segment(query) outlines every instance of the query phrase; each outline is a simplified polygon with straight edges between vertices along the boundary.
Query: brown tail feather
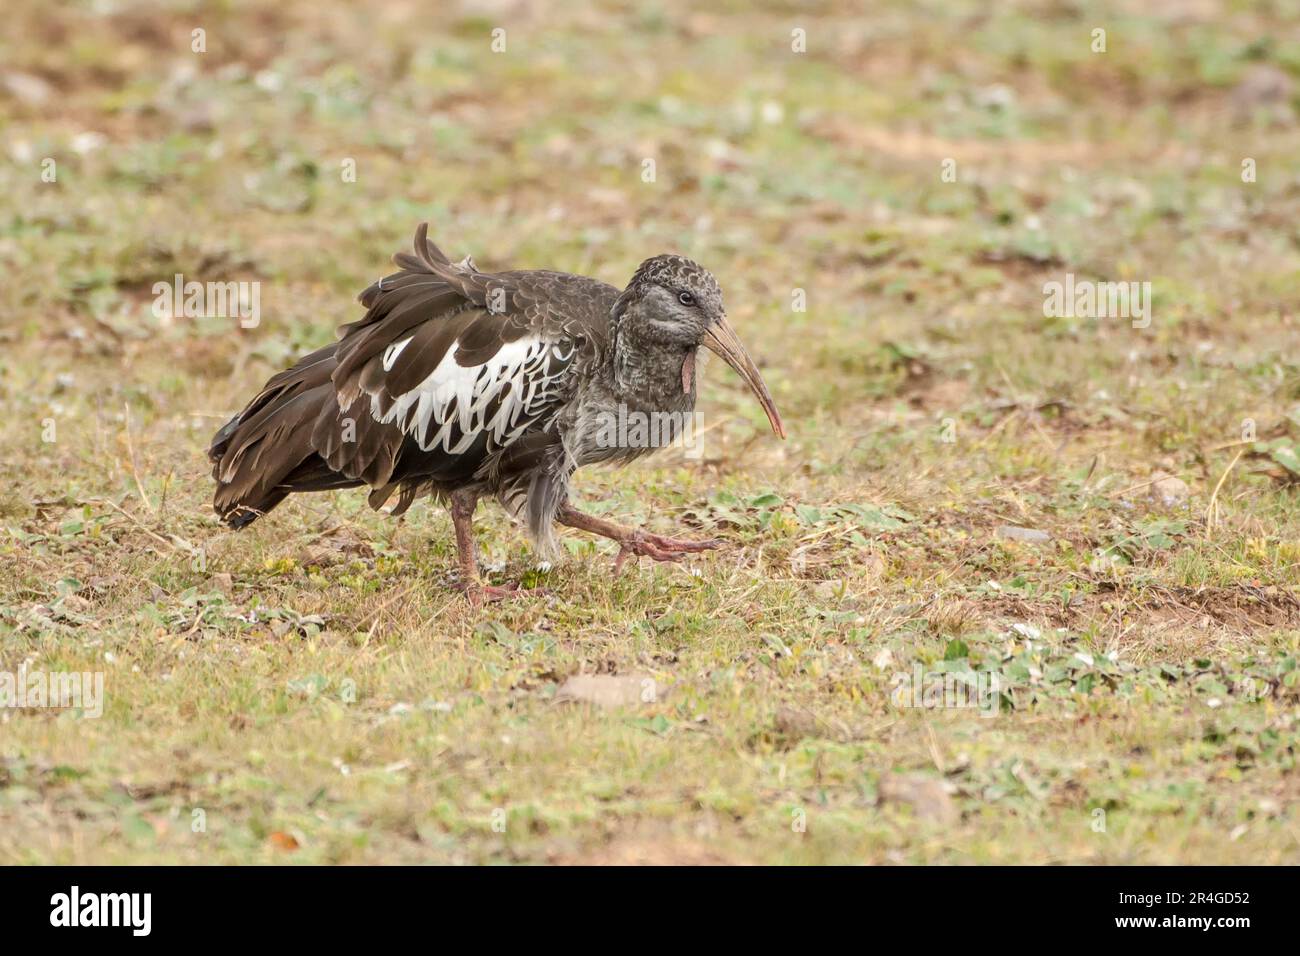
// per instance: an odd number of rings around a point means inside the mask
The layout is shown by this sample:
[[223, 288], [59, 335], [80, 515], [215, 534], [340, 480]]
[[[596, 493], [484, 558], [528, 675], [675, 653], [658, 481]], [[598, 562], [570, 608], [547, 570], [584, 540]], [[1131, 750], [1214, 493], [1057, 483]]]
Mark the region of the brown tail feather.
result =
[[[380, 508], [395, 490], [400, 493], [395, 513], [401, 513], [436, 478], [447, 479], [449, 470], [462, 466], [462, 459], [428, 459], [397, 424], [381, 422], [367, 412], [373, 397], [391, 407], [390, 387], [405, 391], [416, 386], [429, 372], [409, 361], [415, 380], [406, 383], [399, 374], [387, 379], [380, 359], [387, 348], [402, 337], [414, 338], [415, 330], [435, 316], [451, 320], [470, 307], [485, 308], [489, 277], [477, 272], [469, 258], [454, 264], [427, 236], [427, 222], [418, 227], [413, 252], [395, 255], [399, 271], [369, 286], [359, 298], [368, 311], [362, 319], [339, 328], [340, 340], [302, 358], [297, 364], [271, 378], [249, 405], [217, 432], [208, 451], [217, 485], [214, 508], [225, 522], [240, 528], [275, 507], [290, 493], [372, 485], [371, 507]], [[428, 347], [434, 364], [476, 314], [470, 314], [460, 326], [436, 325], [412, 342], [408, 359]], [[521, 321], [509, 326], [503, 334], [508, 342], [526, 333], [529, 325]], [[489, 358], [501, 345], [498, 337], [482, 344]], [[471, 471], [475, 466], [473, 454], [465, 455]], [[465, 344], [478, 348], [471, 336]]]
[[337, 473], [317, 454], [311, 442], [313, 427], [326, 403], [335, 403], [334, 390], [328, 379], [336, 364], [333, 345], [304, 357], [293, 368], [275, 376], [251, 403], [217, 432], [208, 451], [217, 485], [213, 507], [224, 522], [239, 529], [276, 507], [289, 493], [355, 487], [364, 483]]

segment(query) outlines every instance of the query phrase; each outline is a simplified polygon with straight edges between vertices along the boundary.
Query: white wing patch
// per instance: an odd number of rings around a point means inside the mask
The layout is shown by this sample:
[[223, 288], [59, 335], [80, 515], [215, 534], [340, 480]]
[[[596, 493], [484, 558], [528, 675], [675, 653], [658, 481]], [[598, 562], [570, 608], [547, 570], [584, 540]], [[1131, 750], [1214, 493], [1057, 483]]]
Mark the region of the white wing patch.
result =
[[401, 353], [411, 341], [412, 336], [406, 338], [389, 345], [385, 350], [382, 360], [382, 366], [385, 371], [391, 371], [394, 364]]
[[[464, 367], [455, 361], [459, 345], [454, 343], [431, 374], [415, 388], [396, 397], [386, 414], [381, 412], [378, 396], [371, 396], [371, 415], [382, 424], [397, 422], [403, 432], [414, 437], [423, 450], [430, 451], [437, 447], [449, 454], [463, 454], [485, 431], [496, 446], [506, 446], [518, 437], [553, 398], [557, 381], [561, 378], [574, 351], [572, 344], [530, 337], [504, 345], [485, 363]], [[388, 345], [382, 360], [384, 371], [390, 371], [411, 338]]]

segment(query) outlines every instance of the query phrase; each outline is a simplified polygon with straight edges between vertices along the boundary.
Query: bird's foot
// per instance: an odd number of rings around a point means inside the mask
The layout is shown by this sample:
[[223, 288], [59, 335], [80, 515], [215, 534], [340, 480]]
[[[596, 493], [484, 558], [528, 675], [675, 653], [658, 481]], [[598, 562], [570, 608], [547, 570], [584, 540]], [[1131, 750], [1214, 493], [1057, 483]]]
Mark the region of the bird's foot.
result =
[[694, 553], [721, 547], [723, 542], [718, 539], [695, 541], [673, 538], [623, 526], [611, 521], [586, 514], [565, 503], [557, 514], [557, 520], [568, 526], [600, 535], [618, 543], [620, 550], [614, 565], [615, 574], [620, 572], [628, 557], [648, 556], [657, 561], [679, 561], [685, 554]]
[[647, 556], [658, 562], [679, 562], [686, 554], [703, 552], [721, 547], [724, 541], [718, 539], [708, 539], [700, 541], [673, 538], [639, 530], [635, 530], [620, 540], [620, 550], [614, 565], [614, 574], [620, 573], [628, 557]]

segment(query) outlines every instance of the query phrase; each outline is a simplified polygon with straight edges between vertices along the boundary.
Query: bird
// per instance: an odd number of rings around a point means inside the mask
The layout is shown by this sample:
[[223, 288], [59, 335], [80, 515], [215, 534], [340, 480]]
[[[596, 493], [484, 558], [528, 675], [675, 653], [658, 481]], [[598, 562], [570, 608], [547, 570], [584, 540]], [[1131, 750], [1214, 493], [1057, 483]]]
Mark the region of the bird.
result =
[[[365, 316], [338, 329], [338, 338], [270, 378], [250, 402], [215, 433], [208, 452], [216, 485], [213, 508], [226, 526], [243, 529], [292, 494], [369, 486], [368, 504], [377, 511], [397, 496], [390, 513], [403, 515], [417, 497], [429, 497], [450, 511], [458, 555], [459, 585], [475, 603], [507, 597], [519, 588], [487, 586], [479, 577], [471, 522], [478, 502], [493, 497], [523, 525], [541, 557], [557, 555], [556, 523], [605, 537], [618, 544], [615, 574], [629, 557], [669, 561], [722, 546], [721, 540], [683, 540], [617, 524], [578, 509], [570, 499], [570, 477], [582, 465], [628, 463], [680, 436], [696, 406], [698, 350], [703, 346], [722, 358], [754, 393], [777, 437], [786, 438], [785, 427], [760, 372], [728, 320], [719, 283], [707, 269], [680, 254], [661, 254], [642, 261], [623, 290], [590, 277], [550, 270], [480, 271], [469, 255], [454, 263], [428, 236], [428, 223], [418, 225], [412, 251], [393, 256], [397, 271], [368, 286], [358, 297]], [[656, 442], [610, 425], [638, 417], [664, 423]]]

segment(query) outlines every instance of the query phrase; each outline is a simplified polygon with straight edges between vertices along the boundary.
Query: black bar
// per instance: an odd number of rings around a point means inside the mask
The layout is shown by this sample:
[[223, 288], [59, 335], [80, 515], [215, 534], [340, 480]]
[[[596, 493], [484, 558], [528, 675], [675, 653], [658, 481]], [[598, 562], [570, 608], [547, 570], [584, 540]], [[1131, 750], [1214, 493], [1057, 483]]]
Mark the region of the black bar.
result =
[[[976, 936], [988, 931], [990, 939], [1041, 931], [1052, 935], [1024, 939], [1084, 941], [1104, 937], [1181, 941], [1197, 936], [1227, 945], [1290, 931], [1294, 905], [1293, 872], [1281, 868], [1106, 868], [733, 868], [729, 870], [668, 868], [318, 868], [316, 867], [0, 868], [0, 905], [7, 949], [18, 953], [22, 940], [78, 935], [215, 944], [278, 940], [336, 945], [350, 938], [375, 943], [375, 932], [422, 926], [438, 935], [489, 932], [494, 942], [514, 931], [533, 945], [568, 935], [579, 945], [602, 919], [652, 937], [654, 924], [726, 925], [732, 933], [763, 936], [771, 922], [882, 938], [897, 926], [926, 927], [926, 936], [965, 926]], [[83, 915], [120, 913], [118, 926], [54, 926], [51, 921], [69, 922], [74, 885]], [[116, 894], [148, 894], [148, 935], [143, 935], [144, 896], [127, 899]], [[105, 906], [99, 894], [115, 894]]]

